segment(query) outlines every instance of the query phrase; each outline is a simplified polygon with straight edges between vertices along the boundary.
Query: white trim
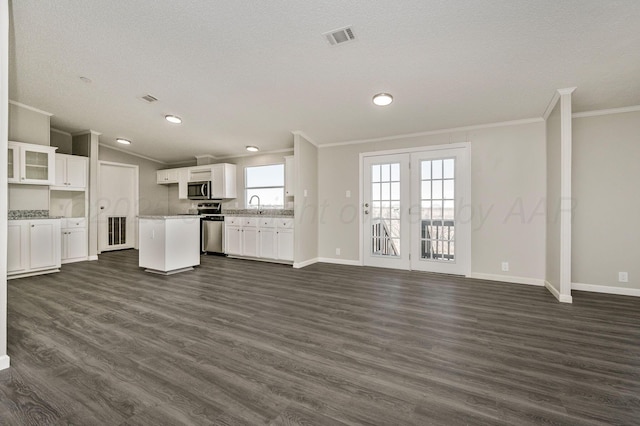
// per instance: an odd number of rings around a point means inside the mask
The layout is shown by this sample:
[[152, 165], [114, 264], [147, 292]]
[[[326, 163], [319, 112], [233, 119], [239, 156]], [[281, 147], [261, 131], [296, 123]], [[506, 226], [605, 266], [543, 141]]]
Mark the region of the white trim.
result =
[[319, 260], [318, 258], [314, 258], [301, 262], [294, 262], [293, 264], [293, 268], [297, 269], [306, 267], [307, 266], [317, 263]]
[[[264, 155], [281, 153], [288, 152], [293, 152], [294, 148], [290, 148], [282, 149], [267, 151], [260, 151], [253, 153], [247, 154], [243, 154], [227, 156], [215, 157], [217, 161], [218, 160], [227, 159], [240, 158], [260, 155]], [[187, 162], [180, 162], [178, 163], [170, 163], [173, 164], [184, 164]]]
[[74, 136], [79, 136], [92, 134], [98, 136], [102, 135], [102, 133], [90, 129], [88, 130], [84, 130], [76, 132], [72, 132], [71, 135]]
[[561, 129], [561, 165], [560, 218], [560, 302], [564, 298], [571, 298], [572, 234], [572, 218], [573, 214], [572, 185], [572, 120], [571, 116], [572, 102], [572, 93], [576, 88], [570, 88], [566, 89], [559, 89], [560, 97]]
[[302, 131], [300, 130], [295, 130], [291, 132], [293, 135], [297, 135], [302, 137], [312, 144], [313, 145], [317, 147], [319, 147], [318, 143], [317, 143], [311, 138]]
[[55, 267], [54, 268], [41, 270], [30, 272], [22, 273], [18, 273], [11, 275], [7, 275], [7, 280], [15, 279], [34, 276], [43, 275], [47, 274], [60, 272], [60, 268]]
[[70, 137], [72, 136], [71, 133], [64, 131], [51, 127], [50, 126], [50, 131], [53, 132], [65, 135]]
[[6, 369], [10, 367], [10, 357], [7, 355], [4, 355], [0, 356], [0, 370], [2, 370]]
[[560, 92], [556, 90], [553, 95], [548, 105], [543, 114], [542, 118], [546, 121], [552, 112], [560, 98]]
[[323, 263], [335, 264], [353, 266], [362, 266], [362, 262], [359, 260], [340, 259], [336, 258], [330, 258], [320, 257], [319, 259], [318, 257], [318, 262]]
[[550, 293], [552, 293], [555, 298], [560, 302], [565, 303], [572, 303], [572, 296], [568, 295], [561, 295], [555, 287], [545, 280], [544, 285]]
[[470, 278], [475, 279], [491, 281], [497, 281], [502, 282], [519, 284], [545, 287], [545, 279], [539, 279], [526, 277], [514, 276], [480, 273], [473, 272], [470, 274]]
[[98, 260], [98, 256], [96, 255], [91, 255], [93, 256], [88, 256], [88, 261], [96, 261]]
[[572, 114], [572, 118], [580, 118], [598, 116], [605, 115], [622, 113], [635, 112], [640, 111], [640, 105], [635, 105], [637, 106], [632, 106], [617, 108], [590, 111], [575, 113]]
[[133, 156], [137, 157], [150, 161], [164, 165], [167, 165], [167, 163], [141, 154], [139, 154], [119, 148], [104, 144], [105, 143], [99, 143], [99, 146], [102, 147], [110, 149], [127, 154]]
[[467, 131], [498, 127], [503, 127], [535, 123], [544, 122], [543, 118], [539, 117], [537, 118], [533, 118], [500, 122], [460, 127], [421, 132], [409, 134], [405, 134], [376, 138], [349, 141], [324, 144], [318, 146], [318, 148], [324, 148], [356, 144], [360, 144], [410, 138], [458, 132]]
[[610, 286], [589, 284], [579, 283], [572, 283], [572, 290], [583, 291], [601, 293], [619, 295], [629, 296], [640, 297], [640, 289], [636, 288], [631, 288]]
[[577, 88], [578, 87], [569, 87], [567, 88], [557, 89], [557, 92], [561, 95], [568, 95], [573, 93]]
[[54, 114], [30, 106], [16, 101], [10, 100], [9, 99], [9, 104], [10, 104], [21, 107], [28, 110], [46, 115], [50, 117], [54, 115]]

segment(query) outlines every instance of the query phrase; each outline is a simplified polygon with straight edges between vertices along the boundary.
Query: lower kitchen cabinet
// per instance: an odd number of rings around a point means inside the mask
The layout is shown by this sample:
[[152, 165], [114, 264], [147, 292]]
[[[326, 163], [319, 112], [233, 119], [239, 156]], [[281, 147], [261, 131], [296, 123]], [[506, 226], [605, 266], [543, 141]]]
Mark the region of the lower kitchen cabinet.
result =
[[232, 256], [248, 257], [263, 260], [272, 260], [293, 262], [293, 239], [294, 233], [293, 218], [236, 217], [225, 217], [225, 254]]
[[61, 263], [68, 263], [87, 260], [88, 256], [88, 243], [86, 222], [86, 218], [68, 218], [63, 220], [61, 237], [62, 241], [61, 248]]
[[10, 220], [8, 224], [8, 245], [7, 274], [8, 278], [16, 278], [22, 276], [34, 275], [42, 273], [55, 272], [59, 271], [61, 260], [60, 246], [61, 242], [60, 219], [33, 219], [31, 220]]

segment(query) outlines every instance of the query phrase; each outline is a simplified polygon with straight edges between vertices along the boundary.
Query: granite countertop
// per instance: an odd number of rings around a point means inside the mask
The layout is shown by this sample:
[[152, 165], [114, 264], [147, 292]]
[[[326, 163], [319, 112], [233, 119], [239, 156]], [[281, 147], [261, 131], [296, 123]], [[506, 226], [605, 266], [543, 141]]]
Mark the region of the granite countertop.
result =
[[138, 216], [139, 219], [152, 219], [156, 220], [173, 219], [192, 219], [196, 218], [198, 219], [202, 217], [203, 216], [198, 215], [188, 214], [185, 214], [181, 215], [146, 215]]
[[248, 216], [271, 217], [294, 217], [294, 210], [290, 209], [263, 209], [259, 210], [255, 209], [228, 209], [223, 211], [223, 216]]
[[51, 216], [49, 217], [9, 217], [8, 220], [53, 220], [62, 219], [65, 217], [59, 216]]

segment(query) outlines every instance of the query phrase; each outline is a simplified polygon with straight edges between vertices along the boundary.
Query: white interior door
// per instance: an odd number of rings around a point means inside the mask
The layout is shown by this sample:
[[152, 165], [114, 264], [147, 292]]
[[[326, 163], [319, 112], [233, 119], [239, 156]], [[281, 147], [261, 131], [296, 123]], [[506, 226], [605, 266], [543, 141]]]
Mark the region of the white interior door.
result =
[[470, 204], [470, 171], [468, 155], [468, 144], [458, 144], [454, 147], [435, 147], [425, 150], [385, 155], [363, 155], [362, 221], [363, 225], [363, 265], [418, 270], [469, 276], [470, 272], [471, 233], [470, 218], [460, 218], [460, 212], [465, 203]]
[[98, 216], [98, 248], [100, 252], [104, 251], [137, 247], [137, 230], [138, 201], [138, 166], [108, 162], [99, 162]]
[[412, 195], [411, 225], [412, 233], [412, 254], [411, 269], [459, 275], [470, 275], [470, 217], [464, 218], [460, 217], [461, 209], [465, 202], [470, 204], [469, 180], [468, 149], [447, 149], [413, 153], [411, 171]]
[[406, 154], [393, 155], [371, 156], [363, 158], [363, 204], [364, 256], [364, 265], [402, 269], [409, 269], [410, 265], [409, 251], [410, 247], [409, 240], [410, 234], [407, 211], [410, 196], [409, 177], [409, 168], [410, 156]]

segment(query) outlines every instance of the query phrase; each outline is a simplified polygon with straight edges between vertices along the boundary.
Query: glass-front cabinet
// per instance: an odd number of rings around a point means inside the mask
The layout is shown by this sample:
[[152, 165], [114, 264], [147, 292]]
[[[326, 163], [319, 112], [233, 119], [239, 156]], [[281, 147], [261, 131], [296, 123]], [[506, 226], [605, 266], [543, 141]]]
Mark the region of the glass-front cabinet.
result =
[[56, 147], [37, 145], [18, 142], [9, 142], [8, 147], [8, 182], [13, 183], [46, 185], [50, 185], [54, 184], [55, 178], [55, 153]]

